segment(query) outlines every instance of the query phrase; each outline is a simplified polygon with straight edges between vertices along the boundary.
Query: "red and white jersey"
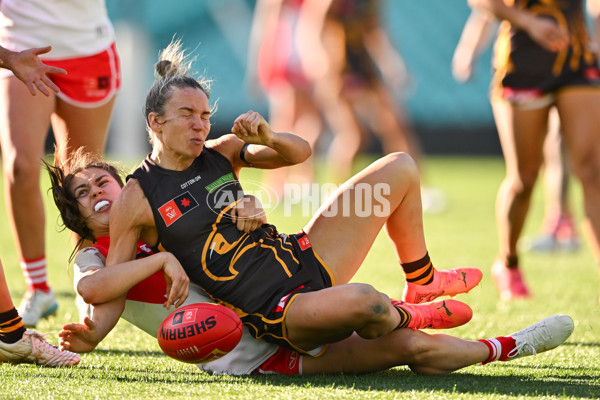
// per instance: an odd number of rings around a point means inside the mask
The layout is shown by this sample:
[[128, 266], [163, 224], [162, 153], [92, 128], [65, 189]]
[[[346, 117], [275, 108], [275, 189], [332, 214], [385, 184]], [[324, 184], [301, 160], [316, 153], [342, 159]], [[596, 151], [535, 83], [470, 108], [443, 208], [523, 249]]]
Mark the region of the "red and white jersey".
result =
[[51, 46], [53, 51], [39, 57], [45, 59], [62, 59], [73, 58], [95, 54], [105, 50], [115, 41], [114, 29], [107, 15], [105, 0], [0, 0], [0, 45], [14, 51], [21, 51], [29, 48]]
[[[121, 317], [155, 338], [161, 323], [174, 310], [167, 310], [162, 305], [165, 300], [166, 284], [161, 270], [155, 274], [133, 287], [128, 293], [125, 308]], [[240, 375], [247, 375], [252, 373], [277, 352], [279, 346], [255, 338], [250, 335], [248, 328], [244, 326], [243, 334], [239, 343], [231, 352], [219, 359], [203, 364], [197, 365], [201, 370], [217, 374]], [[102, 248], [102, 240], [98, 240], [102, 251], [94, 247], [82, 249], [76, 256], [74, 270], [74, 284], [76, 289], [79, 281], [85, 272], [105, 267], [105, 248]], [[189, 296], [184, 305], [199, 303], [214, 303], [199, 286], [190, 283]], [[138, 246], [138, 251], [145, 250]]]

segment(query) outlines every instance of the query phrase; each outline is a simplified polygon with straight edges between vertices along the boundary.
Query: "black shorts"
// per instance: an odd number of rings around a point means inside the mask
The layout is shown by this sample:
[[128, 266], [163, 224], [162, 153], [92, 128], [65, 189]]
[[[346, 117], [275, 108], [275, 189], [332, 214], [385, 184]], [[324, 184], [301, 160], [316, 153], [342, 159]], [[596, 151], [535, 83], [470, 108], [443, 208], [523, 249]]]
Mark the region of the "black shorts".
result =
[[295, 253], [303, 270], [311, 274], [312, 280], [298, 287], [290, 288], [290, 291], [280, 299], [278, 303], [270, 312], [263, 315], [257, 314], [249, 314], [241, 318], [242, 322], [249, 327], [252, 334], [256, 337], [283, 347], [307, 354], [315, 355], [316, 354], [294, 346], [287, 337], [285, 323], [285, 318], [288, 307], [294, 300], [298, 294], [315, 291], [333, 286], [334, 282], [333, 277], [328, 268], [318, 255], [314, 252], [305, 232], [301, 232], [297, 234], [286, 236], [291, 242]]
[[565, 88], [582, 87], [600, 87], [600, 71], [595, 57], [584, 41], [561, 52], [552, 52], [543, 48], [532, 39], [523, 31], [510, 31], [507, 24], [500, 28], [495, 48], [494, 65], [495, 70], [491, 88], [491, 98], [508, 100], [513, 105], [531, 109], [542, 108], [554, 104], [558, 92]]

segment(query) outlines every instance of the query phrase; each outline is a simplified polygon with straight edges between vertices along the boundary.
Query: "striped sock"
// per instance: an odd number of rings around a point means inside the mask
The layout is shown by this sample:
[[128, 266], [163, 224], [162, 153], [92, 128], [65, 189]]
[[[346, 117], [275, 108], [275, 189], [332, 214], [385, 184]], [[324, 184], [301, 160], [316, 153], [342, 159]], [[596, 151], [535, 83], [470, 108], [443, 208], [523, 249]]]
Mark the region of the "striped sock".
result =
[[10, 344], [14, 343], [21, 339], [26, 330], [21, 318], [16, 310], [13, 306], [13, 309], [6, 312], [0, 313], [0, 341], [5, 343]]
[[50, 289], [47, 282], [46, 260], [44, 256], [38, 258], [27, 260], [21, 260], [21, 268], [25, 277], [27, 288], [28, 291], [41, 290], [47, 293]]
[[505, 266], [509, 269], [518, 269], [519, 260], [517, 255], [513, 255], [511, 256], [507, 256], [505, 259]]
[[434, 275], [435, 270], [429, 256], [427, 251], [424, 257], [416, 261], [411, 262], [407, 263], [400, 263], [405, 273], [406, 279], [407, 282], [419, 285], [425, 285], [430, 283], [433, 281]]
[[498, 337], [494, 339], [483, 339], [477, 340], [483, 343], [488, 347], [490, 351], [490, 356], [481, 364], [486, 364], [495, 361], [508, 361], [508, 354], [515, 348], [516, 344], [515, 340], [509, 336], [504, 337]]
[[400, 305], [394, 305], [400, 316], [400, 321], [396, 329], [409, 327], [408, 326], [412, 318], [410, 313], [404, 308]]

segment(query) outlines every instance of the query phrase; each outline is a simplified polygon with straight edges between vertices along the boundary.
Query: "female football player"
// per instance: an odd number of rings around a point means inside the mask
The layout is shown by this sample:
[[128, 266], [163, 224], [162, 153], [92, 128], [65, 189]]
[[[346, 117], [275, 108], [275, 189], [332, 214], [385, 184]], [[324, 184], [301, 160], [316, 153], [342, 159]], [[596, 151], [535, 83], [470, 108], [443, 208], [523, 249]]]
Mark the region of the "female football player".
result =
[[[162, 306], [167, 303], [188, 304], [213, 301], [197, 285], [191, 284], [188, 297], [186, 291], [175, 293], [176, 282], [187, 283], [187, 277], [178, 261], [169, 253], [156, 253], [142, 242], [137, 245], [137, 259], [109, 268], [104, 268], [109, 245], [109, 217], [112, 206], [121, 190], [122, 183], [117, 168], [78, 150], [67, 168], [46, 165], [50, 173], [54, 198], [66, 227], [77, 231], [81, 237], [94, 238], [95, 246], [82, 249], [75, 256], [75, 285], [90, 303], [92, 298], [111, 298], [127, 292], [124, 308], [114, 301], [90, 306], [90, 316], [84, 317], [83, 323], [66, 324], [59, 334], [61, 347], [78, 352], [91, 352], [115, 325], [120, 316], [151, 335], [156, 336], [159, 326], [171, 311]], [[278, 373], [291, 375], [321, 373], [364, 373], [377, 371], [400, 365], [407, 365], [416, 372], [431, 374], [445, 373], [479, 362], [504, 361], [548, 350], [557, 346], [568, 337], [573, 328], [571, 318], [554, 315], [510, 336], [474, 341], [468, 341], [441, 334], [428, 334], [414, 329], [397, 329], [377, 339], [364, 339], [355, 333], [343, 340], [330, 344], [321, 356], [314, 357], [252, 337], [246, 326], [241, 340], [235, 349], [223, 357], [208, 363], [198, 365], [202, 370], [222, 374]], [[251, 200], [235, 210], [235, 224], [239, 230], [251, 232], [264, 223], [264, 216], [256, 202]], [[424, 321], [431, 325], [435, 321]]]

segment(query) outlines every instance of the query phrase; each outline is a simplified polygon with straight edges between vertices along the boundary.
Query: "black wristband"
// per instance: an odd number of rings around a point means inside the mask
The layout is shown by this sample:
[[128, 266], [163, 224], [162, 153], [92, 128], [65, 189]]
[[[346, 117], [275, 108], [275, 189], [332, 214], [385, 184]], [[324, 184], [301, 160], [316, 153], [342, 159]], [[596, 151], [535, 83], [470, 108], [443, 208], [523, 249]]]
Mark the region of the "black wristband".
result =
[[241, 160], [251, 167], [254, 167], [254, 165], [246, 160], [245, 157], [245, 153], [249, 144], [250, 143], [245, 143], [242, 148], [239, 155]]

